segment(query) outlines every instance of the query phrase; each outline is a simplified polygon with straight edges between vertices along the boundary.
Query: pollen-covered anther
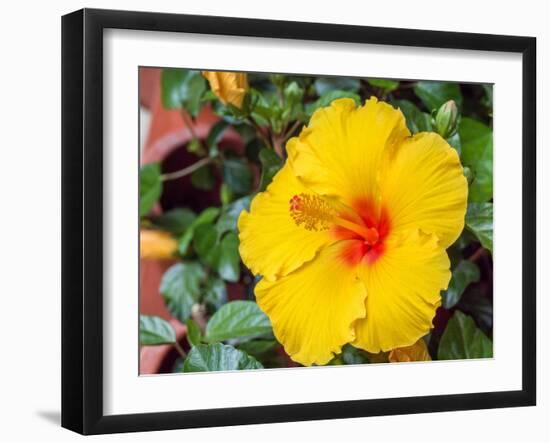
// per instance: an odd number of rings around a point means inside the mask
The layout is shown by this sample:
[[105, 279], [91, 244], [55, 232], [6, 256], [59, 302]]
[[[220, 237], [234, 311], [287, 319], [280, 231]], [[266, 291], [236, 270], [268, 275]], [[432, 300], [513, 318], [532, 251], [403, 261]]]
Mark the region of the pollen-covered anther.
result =
[[333, 221], [336, 214], [334, 210], [329, 203], [325, 201], [322, 197], [304, 193], [292, 197], [289, 202], [289, 209], [291, 217], [298, 226], [303, 225], [304, 228], [311, 231], [319, 231], [329, 229]]

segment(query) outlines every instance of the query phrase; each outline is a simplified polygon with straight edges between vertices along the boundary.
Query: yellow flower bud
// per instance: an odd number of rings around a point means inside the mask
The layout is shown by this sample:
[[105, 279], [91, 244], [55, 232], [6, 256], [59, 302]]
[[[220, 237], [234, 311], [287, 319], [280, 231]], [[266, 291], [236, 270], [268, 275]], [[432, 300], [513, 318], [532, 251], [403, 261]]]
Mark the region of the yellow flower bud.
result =
[[173, 258], [176, 251], [177, 251], [178, 245], [177, 241], [167, 232], [157, 230], [143, 229], [140, 232], [140, 257], [147, 259], [168, 259]]
[[202, 75], [208, 80], [211, 88], [214, 93], [220, 100], [224, 104], [230, 104], [240, 109], [242, 106], [243, 100], [249, 88], [247, 74], [245, 73], [211, 71], [210, 71], [202, 71]]
[[411, 346], [393, 349], [389, 354], [388, 358], [390, 362], [400, 362], [423, 361], [432, 361], [425, 342], [422, 338], [415, 343]]

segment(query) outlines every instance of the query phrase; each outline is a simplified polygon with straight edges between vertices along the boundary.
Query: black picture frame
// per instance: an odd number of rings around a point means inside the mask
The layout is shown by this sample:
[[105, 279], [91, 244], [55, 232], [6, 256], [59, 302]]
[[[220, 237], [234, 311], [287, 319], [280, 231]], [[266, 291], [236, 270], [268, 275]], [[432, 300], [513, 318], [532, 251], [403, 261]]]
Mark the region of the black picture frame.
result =
[[[536, 399], [536, 38], [525, 37], [293, 22], [221, 17], [84, 9], [62, 17], [62, 426], [83, 434], [93, 434], [324, 419], [524, 406], [535, 405]], [[103, 37], [103, 31], [108, 28], [343, 42], [508, 52], [522, 54], [523, 73], [522, 170], [523, 195], [522, 334], [522, 390], [512, 391], [298, 404], [106, 416], [103, 412], [103, 270]]]

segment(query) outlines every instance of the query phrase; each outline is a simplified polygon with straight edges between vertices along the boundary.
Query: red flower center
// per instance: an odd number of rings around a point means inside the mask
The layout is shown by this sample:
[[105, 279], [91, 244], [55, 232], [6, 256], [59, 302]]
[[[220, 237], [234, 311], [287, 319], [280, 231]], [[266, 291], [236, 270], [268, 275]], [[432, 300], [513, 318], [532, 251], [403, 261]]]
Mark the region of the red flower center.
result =
[[367, 230], [367, 235], [361, 235], [356, 232], [348, 230], [343, 226], [334, 226], [333, 231], [334, 235], [339, 239], [343, 239], [352, 240], [347, 247], [343, 249], [342, 256], [345, 261], [353, 267], [363, 260], [370, 264], [374, 262], [384, 253], [385, 247], [385, 241], [390, 230], [390, 220], [386, 209], [382, 205], [379, 209], [372, 201], [364, 200], [359, 200], [353, 203], [353, 209], [355, 213], [351, 215], [354, 220], [364, 225]]
[[351, 210], [338, 211], [329, 201], [317, 195], [302, 193], [291, 198], [289, 202], [289, 212], [296, 225], [311, 231], [330, 230], [337, 240], [352, 240], [343, 251], [343, 259], [351, 265], [355, 265], [365, 258], [371, 264], [384, 252], [384, 241], [388, 234], [390, 226], [388, 214], [384, 207], [378, 207], [370, 200], [357, 200], [352, 206]]

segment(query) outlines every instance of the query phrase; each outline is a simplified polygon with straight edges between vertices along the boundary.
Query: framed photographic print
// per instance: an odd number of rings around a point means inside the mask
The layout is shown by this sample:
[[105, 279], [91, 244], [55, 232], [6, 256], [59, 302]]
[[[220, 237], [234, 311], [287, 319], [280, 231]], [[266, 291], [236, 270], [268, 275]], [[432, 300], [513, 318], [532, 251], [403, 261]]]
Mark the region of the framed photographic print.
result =
[[536, 239], [535, 186], [535, 38], [89, 9], [62, 17], [63, 193], [62, 426], [84, 434], [91, 434], [535, 405], [536, 398], [535, 275]]

